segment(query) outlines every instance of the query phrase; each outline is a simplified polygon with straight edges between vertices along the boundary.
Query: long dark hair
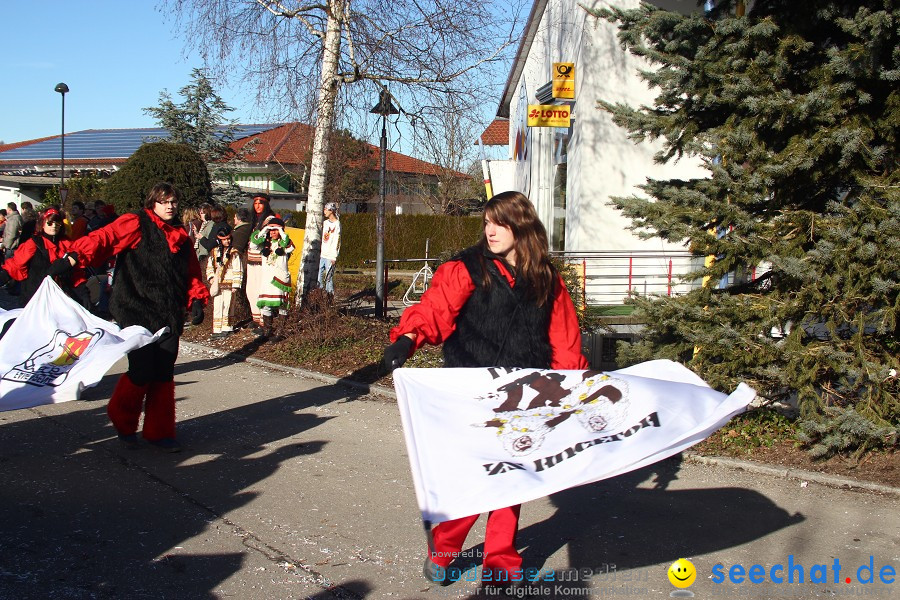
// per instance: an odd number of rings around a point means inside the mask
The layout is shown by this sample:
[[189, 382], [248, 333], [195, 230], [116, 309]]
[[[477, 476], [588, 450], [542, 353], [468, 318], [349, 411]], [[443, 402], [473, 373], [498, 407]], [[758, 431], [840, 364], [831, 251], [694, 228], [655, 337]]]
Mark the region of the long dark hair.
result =
[[264, 225], [266, 219], [270, 216], [275, 216], [275, 212], [271, 209], [269, 200], [267, 197], [260, 195], [256, 195], [253, 199], [254, 204], [258, 199], [262, 202], [264, 207], [261, 213], [257, 214], [251, 203], [251, 208], [254, 219], [253, 224], [253, 230], [256, 231], [260, 230]]
[[[518, 192], [511, 191], [495, 195], [486, 204], [484, 210], [485, 217], [495, 224], [509, 228], [513, 234], [516, 260], [516, 280], [530, 286], [530, 294], [539, 306], [544, 306], [553, 291], [556, 277], [556, 272], [550, 261], [548, 236], [545, 228], [539, 219], [533, 205], [526, 196]], [[488, 250], [487, 237], [483, 234], [478, 244], [483, 252]], [[483, 269], [484, 284], [489, 287], [490, 281], [487, 269]]]

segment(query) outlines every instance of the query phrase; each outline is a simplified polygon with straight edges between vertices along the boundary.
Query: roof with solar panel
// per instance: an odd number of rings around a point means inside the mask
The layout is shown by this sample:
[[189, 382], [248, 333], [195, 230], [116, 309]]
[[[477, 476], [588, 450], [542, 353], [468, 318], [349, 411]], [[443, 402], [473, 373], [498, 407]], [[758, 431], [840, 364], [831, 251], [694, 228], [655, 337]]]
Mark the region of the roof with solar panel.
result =
[[[143, 143], [162, 140], [169, 137], [168, 131], [162, 128], [134, 128], [130, 129], [92, 129], [65, 134], [65, 160], [70, 165], [106, 163], [117, 164], [124, 163]], [[60, 136], [37, 139], [0, 146], [0, 168], [6, 168], [33, 165], [54, 165], [59, 163], [61, 147]], [[243, 139], [279, 127], [281, 123], [272, 124], [236, 125], [234, 131], [234, 139]]]
[[[65, 134], [64, 160], [67, 171], [85, 169], [92, 170], [116, 170], [144, 143], [162, 140], [169, 137], [168, 130], [161, 128], [135, 128], [131, 129], [93, 129]], [[257, 165], [274, 162], [283, 165], [304, 163], [310, 156], [315, 128], [307, 124], [292, 122], [264, 124], [235, 125], [231, 145], [236, 151], [245, 151], [244, 162]], [[25, 176], [57, 171], [60, 166], [60, 135], [0, 145], [0, 173]], [[389, 150], [386, 154], [386, 169], [391, 172], [436, 176], [441, 170], [440, 166]], [[378, 147], [369, 144], [369, 166], [376, 169], [380, 152]], [[454, 177], [469, 178], [465, 173], [453, 172]]]

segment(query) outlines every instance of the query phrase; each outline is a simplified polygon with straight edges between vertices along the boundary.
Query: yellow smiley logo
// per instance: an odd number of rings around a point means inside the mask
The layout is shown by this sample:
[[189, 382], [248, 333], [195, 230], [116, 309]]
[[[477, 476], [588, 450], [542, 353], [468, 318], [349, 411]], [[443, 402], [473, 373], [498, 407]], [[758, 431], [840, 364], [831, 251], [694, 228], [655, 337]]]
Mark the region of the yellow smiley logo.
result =
[[688, 560], [681, 558], [672, 564], [667, 571], [668, 577], [672, 585], [678, 588], [686, 588], [693, 584], [696, 578], [697, 572], [693, 564]]

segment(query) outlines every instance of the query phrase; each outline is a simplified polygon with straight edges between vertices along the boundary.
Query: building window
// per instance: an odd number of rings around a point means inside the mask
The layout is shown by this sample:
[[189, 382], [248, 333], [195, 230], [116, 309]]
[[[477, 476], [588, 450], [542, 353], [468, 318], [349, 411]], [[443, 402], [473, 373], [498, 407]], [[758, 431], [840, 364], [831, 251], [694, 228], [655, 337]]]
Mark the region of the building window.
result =
[[554, 132], [553, 153], [554, 174], [553, 179], [553, 197], [552, 220], [550, 236], [550, 244], [552, 251], [565, 251], [566, 211], [567, 181], [567, 152], [571, 129]]

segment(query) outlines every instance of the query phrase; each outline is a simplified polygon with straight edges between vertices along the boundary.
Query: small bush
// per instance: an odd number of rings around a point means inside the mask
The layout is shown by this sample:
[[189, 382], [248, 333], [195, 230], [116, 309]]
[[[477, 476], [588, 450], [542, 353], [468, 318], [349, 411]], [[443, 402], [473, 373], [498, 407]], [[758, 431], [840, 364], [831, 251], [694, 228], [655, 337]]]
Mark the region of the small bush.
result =
[[838, 454], [851, 452], [854, 457], [858, 458], [870, 450], [898, 448], [898, 430], [896, 426], [880, 426], [856, 411], [853, 407], [847, 408], [833, 406], [824, 408], [824, 415], [815, 419], [806, 419], [800, 423], [801, 430], [798, 434], [798, 440], [808, 447], [810, 455], [816, 458], [827, 458]]

